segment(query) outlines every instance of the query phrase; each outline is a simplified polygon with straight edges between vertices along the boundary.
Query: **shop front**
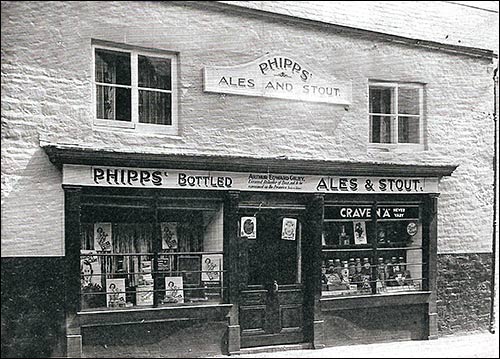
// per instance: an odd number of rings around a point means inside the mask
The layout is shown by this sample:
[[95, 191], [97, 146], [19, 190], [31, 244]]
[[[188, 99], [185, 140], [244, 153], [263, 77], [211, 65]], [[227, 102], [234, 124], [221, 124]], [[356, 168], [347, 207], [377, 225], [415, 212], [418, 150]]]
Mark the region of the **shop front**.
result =
[[238, 158], [161, 157], [157, 155], [111, 154], [50, 146], [45, 149], [53, 162], [62, 166], [65, 196], [66, 278], [66, 336], [69, 356], [76, 356], [97, 345], [124, 342], [118, 333], [147, 331], [151, 338], [168, 345], [167, 351], [179, 356], [247, 352], [256, 347], [295, 344], [310, 348], [393, 339], [428, 339], [436, 336], [435, 278], [436, 256], [436, 214], [439, 178], [452, 173], [453, 167], [395, 165]]

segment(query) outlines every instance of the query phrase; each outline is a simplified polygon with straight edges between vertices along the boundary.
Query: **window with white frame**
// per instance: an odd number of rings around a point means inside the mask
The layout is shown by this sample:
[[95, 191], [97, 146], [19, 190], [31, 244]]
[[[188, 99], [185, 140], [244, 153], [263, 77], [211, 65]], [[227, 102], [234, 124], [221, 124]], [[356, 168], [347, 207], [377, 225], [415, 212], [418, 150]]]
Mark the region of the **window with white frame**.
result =
[[177, 124], [176, 113], [176, 59], [175, 55], [94, 46], [93, 50], [94, 60], [94, 88], [96, 112], [95, 124], [167, 132], [172, 133], [176, 131]]
[[412, 84], [373, 82], [369, 84], [369, 107], [370, 129], [370, 143], [377, 144], [408, 144], [419, 145], [423, 144], [423, 86], [418, 84]]

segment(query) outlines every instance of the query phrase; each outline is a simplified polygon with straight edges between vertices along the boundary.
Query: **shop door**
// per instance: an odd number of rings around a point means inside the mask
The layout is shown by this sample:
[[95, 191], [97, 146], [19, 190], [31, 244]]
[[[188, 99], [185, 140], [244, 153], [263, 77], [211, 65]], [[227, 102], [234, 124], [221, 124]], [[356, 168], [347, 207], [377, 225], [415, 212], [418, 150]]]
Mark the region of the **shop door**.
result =
[[302, 264], [301, 248], [303, 228], [301, 217], [298, 213], [288, 213], [281, 210], [262, 210], [256, 216], [256, 239], [246, 238], [246, 253], [248, 260], [247, 285], [241, 292], [239, 309], [241, 333], [241, 347], [250, 347], [283, 344], [299, 343], [304, 341], [303, 326], [303, 307], [304, 301], [302, 283]]

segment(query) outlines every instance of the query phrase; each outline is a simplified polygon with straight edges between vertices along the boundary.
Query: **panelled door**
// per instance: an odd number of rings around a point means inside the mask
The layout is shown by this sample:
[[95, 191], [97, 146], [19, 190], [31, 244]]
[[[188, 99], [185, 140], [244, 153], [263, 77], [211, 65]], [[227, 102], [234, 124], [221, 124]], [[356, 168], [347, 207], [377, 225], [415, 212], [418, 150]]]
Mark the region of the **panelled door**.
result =
[[255, 216], [256, 220], [256, 239], [247, 238], [246, 242], [247, 274], [247, 283], [244, 289], [240, 293], [240, 305], [239, 309], [241, 333], [241, 347], [250, 347], [283, 344], [299, 343], [304, 341], [303, 309], [302, 262], [301, 248], [303, 228], [303, 222], [300, 211], [293, 211], [282, 209], [267, 209], [259, 211]]

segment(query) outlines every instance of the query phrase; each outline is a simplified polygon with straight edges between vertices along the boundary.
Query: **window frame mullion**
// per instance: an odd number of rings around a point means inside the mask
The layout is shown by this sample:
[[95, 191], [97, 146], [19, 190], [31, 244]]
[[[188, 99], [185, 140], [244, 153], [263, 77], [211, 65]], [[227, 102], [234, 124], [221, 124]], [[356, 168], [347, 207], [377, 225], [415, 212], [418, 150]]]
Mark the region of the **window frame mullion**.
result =
[[136, 124], [139, 123], [139, 104], [138, 81], [138, 53], [135, 51], [131, 51], [131, 88], [132, 86], [131, 95], [131, 107], [132, 107], [131, 111], [132, 123]]

